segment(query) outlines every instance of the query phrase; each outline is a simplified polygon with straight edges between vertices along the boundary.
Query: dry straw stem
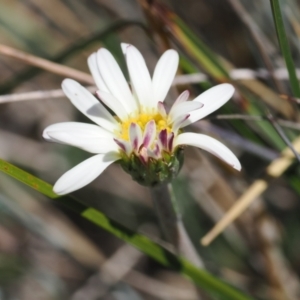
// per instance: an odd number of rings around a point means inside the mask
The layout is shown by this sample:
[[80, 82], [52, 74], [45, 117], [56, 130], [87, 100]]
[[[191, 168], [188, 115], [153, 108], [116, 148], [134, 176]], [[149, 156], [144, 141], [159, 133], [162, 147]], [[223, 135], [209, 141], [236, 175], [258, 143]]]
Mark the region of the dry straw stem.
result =
[[[237, 201], [214, 227], [201, 239], [201, 243], [203, 246], [207, 246], [221, 233], [225, 230], [228, 225], [229, 225], [247, 209], [254, 200], [264, 192], [267, 188], [269, 179], [257, 179], [248, 189]], [[278, 158], [273, 161], [266, 169], [266, 174], [271, 178], [276, 178], [282, 175], [287, 169], [291, 165], [295, 158], [290, 148], [287, 148], [282, 151], [282, 155]], [[294, 140], [293, 145], [294, 149], [298, 152], [300, 151], [300, 136]]]
[[90, 84], [94, 84], [92, 76], [88, 74], [69, 67], [58, 64], [42, 58], [32, 55], [2, 44], [0, 44], [0, 54], [2, 54], [22, 61], [28, 64], [45, 70], [62, 76], [63, 77], [69, 77], [84, 83]]
[[174, 299], [178, 300], [189, 299], [198, 299], [196, 292], [192, 287], [183, 289], [157, 280], [149, 277], [133, 269], [143, 257], [143, 254], [128, 244], [124, 244], [110, 257], [100, 265], [99, 271], [94, 274], [87, 280], [85, 284], [75, 291], [70, 300], [82, 300], [86, 299], [93, 300], [99, 299], [105, 297], [116, 284], [121, 281], [126, 283], [143, 292], [160, 299]]
[[143, 253], [128, 244], [124, 244], [109, 258], [100, 266], [100, 270], [95, 274], [78, 290], [71, 296], [70, 300], [81, 300], [85, 299], [94, 300], [104, 298], [109, 292], [112, 287], [126, 276], [141, 259], [143, 257]]
[[[65, 94], [62, 89], [56, 89], [54, 90], [33, 91], [31, 92], [19, 93], [4, 95], [0, 96], [0, 104], [8, 103], [25, 101], [34, 100], [40, 100], [53, 99], [66, 97]], [[89, 91], [93, 93], [96, 92], [96, 87], [92, 86], [90, 86], [85, 88], [89, 90]]]
[[[0, 95], [0, 104], [7, 103], [23, 101], [34, 100], [40, 100], [52, 98], [58, 98], [65, 97], [64, 93], [60, 88], [55, 90], [31, 91], [32, 92], [19, 93], [4, 95]], [[230, 73], [231, 78], [235, 80], [251, 80], [257, 77], [268, 78], [267, 70], [261, 69], [257, 71], [249, 69], [233, 69]], [[174, 86], [192, 84], [197, 84], [203, 82], [209, 81], [209, 77], [203, 73], [195, 73], [191, 74], [187, 74], [181, 75], [176, 76], [172, 84]], [[239, 114], [240, 115], [227, 115], [217, 116], [218, 118], [223, 119], [243, 119], [253, 121], [258, 121], [267, 119], [266, 117], [260, 116], [243, 115]], [[300, 125], [296, 123], [280, 119], [277, 119], [278, 123], [283, 126], [290, 127], [295, 129], [299, 129]], [[287, 79], [288, 76], [285, 68], [280, 68], [275, 70], [277, 79]], [[299, 104], [300, 104], [300, 99], [296, 98], [286, 95], [280, 95], [281, 99]], [[88, 86], [87, 89], [92, 93], [96, 91], [96, 86]], [[298, 76], [300, 80], [300, 70], [297, 70]]]

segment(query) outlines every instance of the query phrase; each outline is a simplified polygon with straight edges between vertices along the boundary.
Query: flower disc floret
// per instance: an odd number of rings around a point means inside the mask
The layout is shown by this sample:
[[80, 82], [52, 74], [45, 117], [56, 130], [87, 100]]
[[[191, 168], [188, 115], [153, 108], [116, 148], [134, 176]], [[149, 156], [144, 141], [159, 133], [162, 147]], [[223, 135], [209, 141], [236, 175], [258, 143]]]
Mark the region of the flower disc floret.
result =
[[116, 130], [115, 133], [117, 137], [122, 139], [126, 141], [130, 140], [129, 130], [132, 123], [137, 124], [140, 128], [142, 132], [142, 134], [145, 130], [147, 124], [152, 120], [155, 122], [156, 128], [158, 132], [159, 132], [165, 129], [170, 133], [172, 130], [171, 126], [168, 125], [168, 122], [167, 117], [165, 117], [158, 113], [156, 110], [152, 109], [143, 109], [141, 113], [138, 113], [134, 114], [127, 119], [123, 121], [120, 121], [120, 130]]

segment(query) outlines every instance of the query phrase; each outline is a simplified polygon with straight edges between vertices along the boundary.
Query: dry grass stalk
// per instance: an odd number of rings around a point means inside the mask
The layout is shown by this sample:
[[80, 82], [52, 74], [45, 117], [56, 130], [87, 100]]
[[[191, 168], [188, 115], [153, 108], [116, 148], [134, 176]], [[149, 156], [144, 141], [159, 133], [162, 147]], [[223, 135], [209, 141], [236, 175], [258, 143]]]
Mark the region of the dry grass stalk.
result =
[[[40, 100], [60, 98], [65, 97], [65, 93], [60, 89], [56, 89], [54, 90], [34, 91], [31, 92], [19, 93], [4, 95], [0, 96], [0, 104], [8, 103], [25, 101], [34, 100]], [[94, 93], [96, 90], [96, 88], [92, 86], [88, 87], [86, 87], [90, 92]]]
[[0, 54], [2, 54], [22, 61], [27, 64], [40, 68], [45, 70], [59, 75], [63, 77], [69, 77], [84, 83], [90, 84], [94, 84], [92, 76], [88, 74], [66, 66], [61, 65], [39, 57], [35, 56], [13, 48], [2, 44], [0, 44]]
[[[216, 225], [201, 239], [201, 243], [203, 246], [207, 246], [221, 233], [237, 218], [250, 206], [253, 201], [267, 189], [270, 178], [277, 178], [283, 174], [292, 163], [294, 160], [294, 156], [290, 148], [286, 148], [286, 149], [282, 151], [282, 156], [276, 159], [268, 166], [265, 173], [269, 176], [268, 179], [259, 179], [254, 182], [248, 189], [236, 202]], [[298, 152], [300, 151], [300, 136], [294, 140], [293, 145], [294, 149]]]

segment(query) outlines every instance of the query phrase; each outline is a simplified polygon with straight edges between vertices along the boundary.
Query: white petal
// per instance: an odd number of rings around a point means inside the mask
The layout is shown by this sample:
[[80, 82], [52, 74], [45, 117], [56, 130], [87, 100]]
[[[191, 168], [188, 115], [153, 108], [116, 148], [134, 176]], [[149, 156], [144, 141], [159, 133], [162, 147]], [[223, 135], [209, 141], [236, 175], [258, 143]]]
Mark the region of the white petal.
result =
[[156, 129], [156, 125], [154, 120], [150, 120], [146, 125], [144, 130], [143, 141], [142, 140], [143, 146], [147, 148], [151, 146], [154, 141], [155, 138], [157, 134]]
[[88, 57], [88, 63], [89, 69], [97, 86], [100, 90], [105, 92], [109, 92], [107, 87], [103, 80], [98, 67], [97, 60], [97, 55], [98, 54], [94, 53]]
[[198, 109], [202, 107], [203, 105], [203, 104], [198, 102], [192, 101], [186, 101], [188, 102], [183, 102], [177, 105], [176, 106], [169, 115], [170, 119], [173, 121], [177, 120], [176, 119], [186, 115], [193, 111]]
[[67, 97], [69, 98], [74, 106], [89, 118], [96, 123], [102, 127], [112, 132], [118, 129], [119, 125], [117, 121], [113, 117], [105, 108], [91, 93], [78, 83], [71, 79], [65, 79], [62, 84], [62, 88]]
[[124, 55], [126, 56], [126, 53], [129, 46], [131, 46], [131, 44], [123, 43], [121, 43], [121, 48]]
[[44, 129], [43, 136], [46, 140], [51, 140], [51, 138], [48, 134], [48, 131], [62, 131], [60, 132], [68, 131], [72, 131], [76, 132], [79, 131], [90, 136], [92, 136], [96, 138], [107, 138], [112, 137], [112, 139], [114, 135], [110, 132], [96, 125], [84, 123], [76, 122], [63, 122], [59, 123], [53, 124]]
[[110, 94], [99, 90], [99, 91], [96, 92], [97, 95], [105, 105], [109, 107], [122, 121], [126, 120], [128, 117], [128, 115], [124, 107], [114, 96]]
[[165, 107], [166, 106], [162, 103], [164, 102], [159, 101], [157, 105], [157, 109], [159, 114], [163, 117], [166, 117], [167, 115]]
[[110, 52], [106, 48], [101, 48], [97, 53], [98, 68], [99, 68], [102, 77], [111, 94], [122, 103], [128, 113], [135, 111], [138, 107], [136, 102], [132, 95], [131, 91], [119, 66], [114, 58]]
[[153, 101], [155, 102], [154, 107], [159, 101], [163, 102], [164, 101], [173, 81], [178, 67], [179, 59], [178, 53], [174, 50], [170, 49], [172, 50], [168, 50], [162, 55], [157, 64], [154, 71], [152, 83], [153, 91]]
[[196, 98], [195, 97], [194, 101], [198, 101], [204, 104], [205, 105], [213, 105], [214, 107], [218, 106], [217, 102], [225, 104], [232, 96], [234, 93], [234, 88], [231, 84], [225, 83], [214, 86], [201, 94]]
[[75, 132], [72, 130], [70, 131], [49, 131], [47, 132], [52, 141], [55, 141], [61, 143], [66, 144], [77, 147], [91, 153], [96, 153], [94, 154], [102, 153], [106, 153], [112, 151], [118, 151], [118, 147], [114, 141], [112, 137], [108, 138], [100, 137], [95, 138], [94, 136], [85, 135], [84, 132]]
[[187, 115], [183, 115], [176, 119], [175, 119], [173, 124], [172, 125], [172, 130], [176, 135], [178, 131], [181, 127], [182, 129], [182, 124], [188, 119], [190, 115], [188, 113]]
[[203, 93], [193, 100], [204, 104], [204, 106], [198, 110], [191, 113], [189, 119], [185, 123], [183, 127], [195, 122], [205, 117], [211, 113], [218, 109], [223, 105], [231, 98], [234, 93], [234, 87], [230, 84], [224, 83], [211, 88]]
[[181, 145], [188, 145], [201, 148], [213, 154], [223, 160], [237, 170], [241, 170], [241, 165], [239, 161], [232, 151], [224, 145], [215, 139], [208, 136], [201, 134], [193, 133], [187, 132], [189, 133], [183, 133], [179, 135], [175, 139], [174, 143], [174, 147]]
[[[140, 105], [146, 107], [152, 107], [153, 105], [152, 88], [152, 84], [150, 75], [144, 59], [140, 52], [134, 46], [130, 45], [127, 49], [126, 53], [126, 57], [127, 65], [129, 73], [131, 79], [131, 83], [138, 98]], [[157, 103], [155, 103], [156, 108]]]
[[112, 163], [120, 158], [118, 153], [108, 153], [106, 154], [99, 154], [92, 157], [84, 161], [62, 175], [55, 184], [53, 190], [56, 193], [60, 195], [67, 194], [74, 191], [79, 189], [87, 185], [97, 177]]

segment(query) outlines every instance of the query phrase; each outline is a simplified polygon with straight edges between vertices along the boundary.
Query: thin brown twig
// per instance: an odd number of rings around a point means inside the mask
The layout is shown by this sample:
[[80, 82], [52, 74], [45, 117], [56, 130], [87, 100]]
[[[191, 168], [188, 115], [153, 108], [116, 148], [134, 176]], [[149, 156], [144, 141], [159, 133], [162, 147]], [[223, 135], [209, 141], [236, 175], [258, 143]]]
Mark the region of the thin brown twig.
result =
[[[214, 118], [219, 119], [239, 119], [255, 121], [269, 121], [282, 139], [291, 150], [294, 154], [298, 161], [300, 162], [300, 156], [296, 150], [294, 148], [292, 144], [280, 126], [280, 125], [288, 127], [295, 129], [300, 129], [300, 124], [298, 124], [293, 122], [282, 120], [277, 120], [269, 111], [267, 116], [260, 116], [256, 115], [256, 116], [237, 114], [231, 115], [219, 115]], [[288, 125], [292, 125], [292, 127], [290, 126]]]
[[300, 157], [298, 152], [294, 149], [293, 145], [288, 138], [278, 123], [273, 115], [269, 112], [267, 116], [267, 117], [272, 125], [273, 125], [274, 129], [276, 130], [278, 134], [286, 144], [291, 150], [297, 159], [299, 163], [300, 161]]
[[139, 261], [143, 257], [142, 253], [128, 244], [124, 244], [108, 259], [102, 264], [101, 264], [99, 272], [90, 277], [88, 281], [72, 295], [70, 299], [74, 300], [78, 300], [87, 299], [94, 300], [104, 298], [106, 294], [110, 291], [110, 288], [120, 281], [123, 277], [127, 275], [130, 271]]
[[[18, 101], [33, 100], [38, 100], [46, 98], [59, 98], [63, 93], [59, 90], [50, 90], [48, 91], [35, 91], [17, 94], [12, 94], [4, 95], [0, 96], [0, 103], [5, 103]], [[174, 86], [201, 83], [210, 79], [203, 73], [194, 73], [192, 74], [188, 74], [180, 75], [176, 76], [172, 84]], [[248, 69], [235, 69], [230, 71], [231, 78], [236, 80], [243, 79], [247, 79], [251, 80], [255, 78], [259, 75], [255, 71]], [[287, 95], [283, 94], [279, 96], [284, 100], [300, 104], [300, 99]], [[278, 76], [278, 78], [283, 79], [287, 79], [286, 73], [281, 75], [283, 76]], [[91, 91], [95, 91], [92, 86], [87, 88], [91, 90]], [[299, 79], [300, 77], [300, 69], [299, 71]], [[281, 71], [281, 68], [276, 70]]]
[[[218, 115], [208, 118], [209, 119], [228, 120], [237, 120], [256, 121], [270, 121], [270, 120], [267, 116], [257, 115], [234, 114], [233, 114], [230, 114], [226, 115]], [[290, 121], [277, 118], [273, 117], [280, 126], [281, 124], [281, 126], [293, 129], [300, 130], [300, 124], [295, 122]], [[1, 96], [0, 98], [1, 100]]]
[[279, 157], [279, 152], [253, 142], [252, 141], [241, 136], [236, 133], [227, 130], [209, 122], [202, 120], [202, 122], [198, 122], [191, 124], [192, 127], [202, 132], [210, 134], [222, 139], [226, 140], [232, 144], [245, 151], [253, 154], [262, 158], [267, 161], [271, 161]]
[[2, 44], [0, 44], [0, 53], [9, 57], [15, 58], [22, 61], [27, 64], [38, 67], [45, 70], [59, 75], [65, 77], [69, 77], [84, 83], [90, 84], [94, 84], [94, 81], [91, 75], [75, 69], [59, 64], [50, 61], [30, 54], [24, 52]]
[[[62, 89], [56, 89], [52, 90], [34, 91], [31, 92], [19, 93], [4, 95], [0, 95], [0, 104], [17, 102], [33, 100], [38, 100], [53, 99], [65, 97], [65, 94]], [[89, 86], [85, 88], [87, 89], [93, 93], [97, 90], [95, 86]]]
[[281, 98], [285, 100], [290, 101], [295, 103], [300, 104], [300, 99], [298, 98], [293, 97], [288, 95], [283, 94], [279, 96], [281, 97]]

